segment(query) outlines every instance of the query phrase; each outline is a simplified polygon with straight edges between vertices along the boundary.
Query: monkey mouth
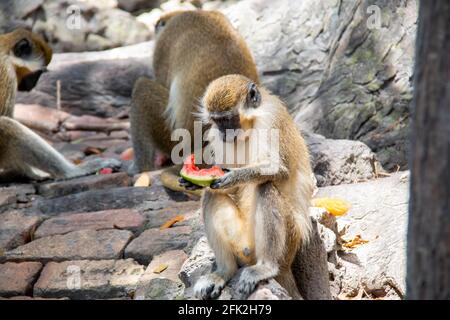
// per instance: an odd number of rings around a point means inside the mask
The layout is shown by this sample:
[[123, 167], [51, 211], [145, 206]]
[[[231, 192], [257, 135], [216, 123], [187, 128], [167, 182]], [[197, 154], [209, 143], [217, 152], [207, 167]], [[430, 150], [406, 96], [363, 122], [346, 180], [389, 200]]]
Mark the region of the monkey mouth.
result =
[[31, 91], [36, 85], [40, 77], [43, 73], [47, 71], [46, 69], [42, 69], [29, 74], [24, 77], [23, 77], [18, 86], [18, 90], [21, 91]]

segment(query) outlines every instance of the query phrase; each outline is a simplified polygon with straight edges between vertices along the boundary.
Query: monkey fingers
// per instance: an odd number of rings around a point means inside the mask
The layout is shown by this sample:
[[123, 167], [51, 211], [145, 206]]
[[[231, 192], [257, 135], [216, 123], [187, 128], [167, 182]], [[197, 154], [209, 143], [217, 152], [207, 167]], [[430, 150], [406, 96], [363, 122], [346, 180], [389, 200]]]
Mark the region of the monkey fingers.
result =
[[233, 171], [229, 171], [223, 176], [215, 180], [210, 186], [211, 189], [225, 189], [234, 186], [236, 181], [235, 176], [233, 173]]
[[202, 189], [204, 187], [199, 186], [194, 184], [189, 181], [185, 180], [184, 178], [180, 178], [178, 181], [180, 186], [185, 188], [185, 189], [193, 191], [196, 190]]

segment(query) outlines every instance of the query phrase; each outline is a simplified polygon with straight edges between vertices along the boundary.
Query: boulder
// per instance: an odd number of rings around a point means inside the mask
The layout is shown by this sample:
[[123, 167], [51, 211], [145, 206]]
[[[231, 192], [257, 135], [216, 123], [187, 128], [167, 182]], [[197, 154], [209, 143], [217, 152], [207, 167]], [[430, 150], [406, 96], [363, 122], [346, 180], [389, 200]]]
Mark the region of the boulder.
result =
[[312, 167], [317, 181], [317, 186], [336, 185], [366, 181], [374, 178], [380, 172], [384, 172], [375, 155], [368, 146], [361, 142], [341, 139], [327, 139], [321, 135], [305, 132], [303, 134], [308, 146], [311, 156]]
[[406, 261], [406, 237], [408, 213], [408, 194], [409, 186], [407, 173], [401, 172], [388, 177], [363, 183], [343, 185], [320, 188], [317, 197], [335, 197], [344, 199], [350, 203], [352, 207], [345, 216], [337, 218], [337, 228], [339, 235], [338, 243], [343, 244], [359, 235], [362, 239], [368, 242], [350, 249], [343, 247], [337, 252], [337, 261], [333, 259], [328, 260], [334, 264], [330, 269], [331, 274], [336, 267], [336, 273], [332, 274], [340, 283], [341, 294], [354, 296], [362, 289], [372, 297], [391, 299], [403, 298], [405, 293]]
[[406, 166], [407, 126], [409, 119], [409, 107], [412, 96], [412, 76], [417, 14], [417, 1], [347, 1], [292, 1], [288, 0], [272, 1], [245, 0], [223, 10], [245, 38], [254, 55], [265, 86], [285, 100], [289, 109], [303, 128], [322, 134], [328, 138], [359, 140], [365, 143], [376, 152], [381, 163], [388, 169]]

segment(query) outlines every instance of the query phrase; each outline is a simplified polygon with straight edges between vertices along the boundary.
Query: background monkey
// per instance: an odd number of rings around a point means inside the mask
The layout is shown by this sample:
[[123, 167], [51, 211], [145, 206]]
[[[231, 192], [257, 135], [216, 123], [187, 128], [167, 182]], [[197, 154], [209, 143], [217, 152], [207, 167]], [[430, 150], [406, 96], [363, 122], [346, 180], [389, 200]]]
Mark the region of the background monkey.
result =
[[0, 176], [0, 180], [6, 179], [25, 178], [40, 180], [49, 176], [57, 178], [70, 178], [90, 174], [104, 167], [120, 167], [120, 162], [116, 160], [97, 159], [87, 162], [83, 166], [78, 167], [67, 160], [38, 135], [12, 118], [14, 109], [16, 90], [29, 91], [35, 86], [40, 76], [44, 72], [52, 57], [52, 49], [37, 35], [24, 29], [18, 29], [9, 33], [0, 35]]
[[[209, 135], [210, 145], [214, 155], [228, 144], [237, 149], [237, 153], [247, 152], [249, 156], [244, 164], [230, 163], [224, 165], [231, 170], [205, 190], [202, 202], [202, 212], [209, 243], [215, 253], [217, 268], [213, 273], [203, 276], [193, 288], [198, 298], [217, 298], [229, 279], [234, 275], [239, 265], [245, 265], [238, 282], [238, 291], [245, 297], [251, 293], [260, 281], [274, 277], [295, 298], [300, 298], [291, 269], [291, 264], [300, 245], [308, 239], [311, 227], [308, 211], [313, 190], [312, 174], [307, 147], [288, 111], [279, 99], [256, 85], [252, 80], [240, 75], [228, 75], [213, 81], [208, 87], [202, 100], [204, 120], [212, 125]], [[279, 134], [279, 165], [271, 167], [270, 146], [269, 141], [263, 141], [257, 153], [246, 150], [261, 129], [277, 129]], [[244, 147], [237, 145], [237, 139], [230, 139], [226, 135], [226, 130], [253, 129], [245, 138], [248, 142]]]
[[193, 137], [194, 118], [193, 113], [208, 84], [213, 80], [227, 74], [242, 74], [258, 83], [258, 77], [256, 67], [250, 52], [244, 40], [232, 26], [224, 15], [218, 12], [197, 10], [199, 11], [177, 11], [162, 16], [155, 27], [156, 40], [153, 63], [155, 81], [145, 78], [139, 78], [135, 85], [132, 96], [132, 107], [130, 112], [131, 132], [135, 157], [135, 170], [140, 172], [152, 170], [155, 156], [155, 148], [169, 156], [172, 149], [177, 142], [171, 141], [170, 135], [176, 128], [183, 128], [188, 129]]

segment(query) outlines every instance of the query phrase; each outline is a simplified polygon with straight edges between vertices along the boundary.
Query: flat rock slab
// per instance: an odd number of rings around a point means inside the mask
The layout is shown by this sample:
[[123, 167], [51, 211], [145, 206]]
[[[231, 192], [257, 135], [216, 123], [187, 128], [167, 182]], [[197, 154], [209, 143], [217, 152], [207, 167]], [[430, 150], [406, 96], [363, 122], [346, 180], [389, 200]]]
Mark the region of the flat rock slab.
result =
[[34, 229], [40, 222], [42, 219], [36, 216], [27, 215], [22, 212], [18, 211], [10, 211], [0, 215], [0, 251], [9, 250], [24, 244], [30, 240], [31, 234]]
[[184, 285], [178, 277], [179, 272], [183, 263], [188, 257], [184, 251], [180, 250], [173, 250], [154, 257], [141, 278], [134, 298], [138, 300], [151, 299], [149, 300], [161, 299], [170, 300], [183, 298]]
[[44, 262], [53, 261], [76, 260], [93, 260], [120, 259], [126, 245], [132, 237], [132, 232], [125, 230], [102, 230], [98, 231], [92, 230], [81, 230], [62, 235], [57, 235], [41, 238], [19, 247], [13, 250], [6, 252], [6, 259], [12, 261], [39, 261]]
[[146, 230], [129, 244], [125, 250], [125, 258], [132, 258], [141, 263], [142, 264], [148, 264], [154, 256], [170, 250], [184, 249], [188, 245], [190, 238], [192, 228], [188, 226], [182, 226], [162, 230], [154, 228]]
[[0, 187], [0, 208], [4, 206], [10, 205], [15, 203], [23, 198], [27, 195], [36, 193], [35, 192], [35, 188], [30, 184], [17, 184], [19, 185], [15, 185], [6, 187]]
[[105, 175], [94, 175], [73, 179], [61, 181], [58, 181], [42, 184], [38, 186], [38, 194], [47, 197], [59, 197], [91, 190], [121, 187], [128, 187], [131, 183], [131, 178], [124, 172]]
[[8, 297], [26, 295], [30, 294], [32, 290], [32, 286], [42, 268], [42, 264], [38, 262], [30, 262], [16, 263], [8, 262], [0, 265], [0, 297]]
[[124, 260], [109, 260], [93, 261], [83, 260], [79, 261], [49, 262], [44, 268], [37, 282], [34, 287], [34, 297], [54, 298], [67, 297], [71, 299], [97, 299], [120, 298], [132, 296], [140, 278], [144, 272], [144, 267], [140, 265], [131, 259]]
[[383, 178], [364, 183], [344, 185], [320, 188], [317, 197], [335, 197], [344, 199], [353, 205], [345, 216], [337, 218], [338, 230], [344, 240], [351, 240], [357, 235], [368, 242], [353, 249], [339, 252], [343, 273], [341, 288], [342, 292], [355, 293], [362, 286], [366, 292], [383, 296], [393, 289], [400, 298], [405, 294], [406, 260], [406, 242], [409, 192], [408, 173], [400, 172], [387, 178]]
[[91, 230], [114, 229], [124, 229], [132, 231], [137, 231], [141, 229], [145, 223], [145, 219], [138, 211], [130, 209], [118, 209], [116, 210], [110, 210], [86, 213], [71, 214], [48, 219], [41, 224], [34, 234], [35, 238], [40, 238], [60, 234], [65, 234], [73, 231], [90, 229]]
[[176, 223], [175, 226], [184, 226], [189, 224], [190, 219], [198, 216], [196, 214], [200, 207], [200, 202], [196, 201], [185, 201], [187, 202], [175, 203], [165, 208], [157, 210], [153, 210], [145, 212], [148, 220], [147, 225], [148, 228], [158, 228], [160, 227], [169, 220], [177, 216], [182, 215], [184, 218], [184, 220]]
[[[74, 212], [89, 212], [113, 209], [151, 207], [163, 208], [174, 201], [185, 201], [186, 197], [178, 193], [175, 195], [165, 190], [160, 184], [154, 183], [151, 187], [147, 188], [125, 187], [104, 189], [102, 190], [92, 190], [79, 193], [51, 199], [43, 199], [35, 203], [34, 209], [44, 215], [53, 216], [63, 213]], [[171, 197], [180, 197], [174, 199]]]

